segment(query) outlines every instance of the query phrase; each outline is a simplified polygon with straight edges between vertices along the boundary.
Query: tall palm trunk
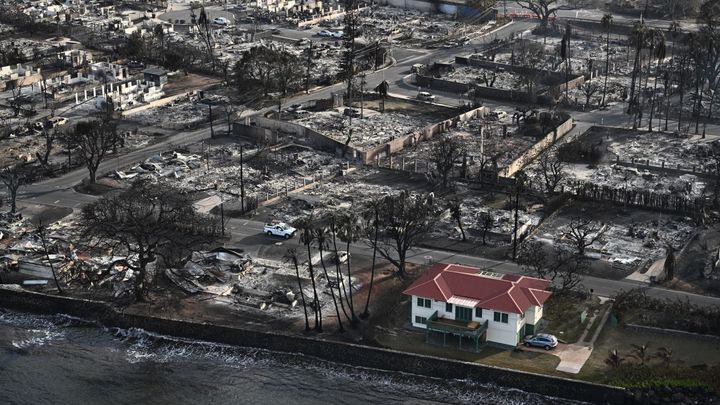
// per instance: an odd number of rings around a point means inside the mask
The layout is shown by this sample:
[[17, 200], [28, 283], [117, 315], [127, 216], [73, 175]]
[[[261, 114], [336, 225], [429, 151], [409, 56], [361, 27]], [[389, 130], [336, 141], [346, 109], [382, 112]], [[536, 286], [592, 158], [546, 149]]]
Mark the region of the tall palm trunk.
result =
[[323, 253], [323, 243], [319, 243], [319, 248], [321, 264], [323, 269], [324, 275], [328, 283], [328, 287], [330, 290], [332, 298], [336, 312], [338, 321], [338, 331], [342, 333], [342, 332], [346, 331], [343, 326], [339, 307], [335, 296], [334, 289], [330, 282], [329, 276], [324, 262]]
[[348, 287], [349, 293], [347, 297], [348, 298], [350, 311], [353, 323], [357, 323], [357, 318], [356, 314], [354, 310], [354, 305], [353, 298], [351, 272], [351, 266], [350, 245], [349, 240], [346, 244], [346, 252], [348, 253], [347, 257], [346, 266], [347, 264]]
[[307, 310], [307, 306], [304, 294], [302, 287], [301, 280], [298, 263], [297, 256], [293, 255], [292, 259], [296, 272], [296, 276], [301, 297], [303, 307], [305, 322], [305, 332], [310, 331], [309, 320]]
[[315, 324], [314, 329], [319, 332], [322, 332], [322, 317], [319, 298], [317, 292], [314, 270], [312, 263], [312, 254], [310, 244], [306, 244], [308, 255], [308, 266], [312, 284], [314, 299], [315, 320]]
[[680, 77], [679, 89], [680, 93], [679, 104], [678, 126], [677, 129], [679, 133], [681, 131], [682, 117], [683, 104], [684, 94], [684, 80], [685, 76], [684, 71], [685, 60], [683, 59], [679, 69]]
[[606, 58], [605, 75], [603, 88], [602, 105], [605, 106], [606, 104], [606, 96], [607, 86], [609, 71], [609, 39], [610, 29], [608, 26], [608, 30], [606, 36]]
[[[338, 281], [338, 291], [340, 306], [344, 315], [348, 321], [352, 321], [352, 317], [348, 314], [345, 307], [343, 295], [347, 296], [347, 293], [345, 289], [345, 284], [341, 269], [341, 263], [338, 261], [335, 262], [336, 277]], [[338, 253], [336, 235], [336, 230], [334, 225], [331, 225], [331, 229], [333, 246], [333, 250], [336, 257], [339, 257]]]
[[373, 255], [372, 259], [371, 272], [370, 283], [364, 311], [360, 316], [361, 318], [365, 319], [369, 317], [369, 305], [371, 297], [374, 281], [376, 262], [377, 246], [379, 235], [379, 213], [377, 208], [375, 208], [374, 236], [373, 249]]
[[649, 120], [648, 125], [648, 129], [651, 133], [653, 129], [652, 123], [655, 105], [656, 93], [658, 78], [660, 70], [660, 66], [661, 58], [658, 57], [656, 68], [655, 77], [652, 96], [651, 97], [651, 106]]

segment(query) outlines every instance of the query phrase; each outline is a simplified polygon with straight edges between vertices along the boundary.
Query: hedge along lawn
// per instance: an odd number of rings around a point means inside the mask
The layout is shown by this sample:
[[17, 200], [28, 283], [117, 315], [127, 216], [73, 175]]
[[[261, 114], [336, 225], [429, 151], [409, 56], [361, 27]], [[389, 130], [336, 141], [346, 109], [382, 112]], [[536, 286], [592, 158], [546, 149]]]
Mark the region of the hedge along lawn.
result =
[[[585, 380], [628, 386], [640, 386], [669, 384], [678, 385], [691, 385], [692, 380], [697, 380], [711, 386], [717, 391], [720, 387], [720, 379], [716, 378], [720, 367], [720, 340], [705, 340], [690, 336], [660, 334], [636, 331], [620, 326], [613, 326], [609, 324], [604, 327], [595, 345], [593, 352], [578, 377]], [[649, 342], [650, 359], [646, 362], [647, 368], [638, 367], [639, 360], [625, 357], [633, 353], [632, 344], [643, 345]], [[614, 370], [604, 362], [612, 349], [617, 349], [620, 356], [624, 358], [623, 365], [620, 370]], [[669, 368], [662, 364], [661, 360], [654, 356], [661, 346], [673, 350]]]

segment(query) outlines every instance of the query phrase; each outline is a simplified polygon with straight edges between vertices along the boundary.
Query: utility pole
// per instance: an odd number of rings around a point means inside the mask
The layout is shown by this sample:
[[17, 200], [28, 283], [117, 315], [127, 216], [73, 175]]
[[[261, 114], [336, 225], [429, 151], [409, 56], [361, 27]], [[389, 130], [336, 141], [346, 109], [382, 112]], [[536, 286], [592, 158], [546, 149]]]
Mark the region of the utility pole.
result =
[[241, 199], [241, 211], [244, 215], [245, 211], [245, 191], [244, 186], [243, 167], [243, 163], [244, 145], [241, 144], [240, 149], [240, 177]]
[[361, 106], [360, 113], [360, 119], [364, 118], [364, 87], [367, 82], [366, 81], [366, 76], [364, 73], [360, 75], [361, 79], [360, 86], [360, 93], [361, 103], [360, 108]]
[[222, 202], [222, 196], [221, 199], [220, 209], [221, 213], [221, 231], [223, 236], [225, 236], [225, 230], [224, 211], [224, 202]]
[[310, 73], [311, 69], [312, 61], [312, 49], [313, 43], [311, 40], [309, 46], [308, 50], [308, 54], [306, 70], [305, 91], [307, 95], [309, 92]]

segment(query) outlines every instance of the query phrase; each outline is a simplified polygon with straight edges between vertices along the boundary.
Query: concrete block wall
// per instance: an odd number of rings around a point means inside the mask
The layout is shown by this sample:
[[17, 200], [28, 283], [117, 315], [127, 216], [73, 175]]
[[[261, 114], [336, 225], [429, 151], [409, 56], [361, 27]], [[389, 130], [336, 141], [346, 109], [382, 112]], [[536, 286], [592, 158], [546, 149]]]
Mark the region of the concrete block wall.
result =
[[555, 129], [547, 134], [539, 141], [524, 152], [507, 166], [505, 168], [501, 169], [499, 175], [505, 177], [511, 177], [543, 152], [555, 142], [567, 134], [573, 127], [574, 122], [572, 118], [569, 118]]

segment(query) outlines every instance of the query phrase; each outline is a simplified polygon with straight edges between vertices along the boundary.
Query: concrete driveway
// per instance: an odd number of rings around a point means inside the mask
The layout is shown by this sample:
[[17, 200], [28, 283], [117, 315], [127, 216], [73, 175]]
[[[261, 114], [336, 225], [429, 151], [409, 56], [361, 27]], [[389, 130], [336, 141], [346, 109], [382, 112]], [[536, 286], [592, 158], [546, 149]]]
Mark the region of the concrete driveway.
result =
[[574, 374], [578, 374], [590, 356], [593, 350], [592, 346], [580, 344], [567, 344], [559, 343], [558, 346], [553, 349], [547, 351], [541, 348], [533, 347], [527, 347], [520, 345], [519, 348], [526, 351], [534, 351], [553, 355], [557, 357], [561, 360], [556, 369], [558, 371]]

